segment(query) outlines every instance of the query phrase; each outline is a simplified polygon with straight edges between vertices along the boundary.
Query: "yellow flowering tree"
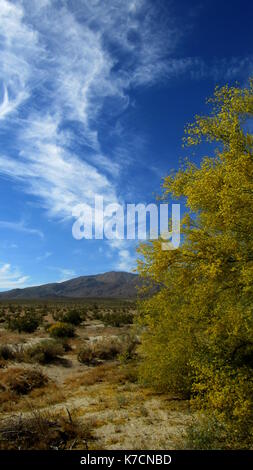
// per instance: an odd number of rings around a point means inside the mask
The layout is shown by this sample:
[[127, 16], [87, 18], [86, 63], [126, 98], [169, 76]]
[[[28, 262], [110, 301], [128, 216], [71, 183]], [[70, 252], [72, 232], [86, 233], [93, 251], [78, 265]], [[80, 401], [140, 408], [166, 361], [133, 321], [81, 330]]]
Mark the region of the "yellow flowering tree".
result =
[[160, 291], [140, 302], [140, 319], [145, 326], [142, 341], [142, 361], [140, 373], [143, 380], [162, 390], [168, 390], [190, 397], [196, 405], [225, 422], [228, 430], [247, 446], [252, 434], [253, 410], [253, 391], [253, 201], [253, 80], [244, 88], [224, 86], [216, 89], [214, 95], [208, 102], [211, 109], [209, 116], [196, 116], [195, 121], [186, 128], [184, 142], [187, 147], [210, 143], [210, 155], [204, 157], [198, 165], [188, 160], [180, 170], [166, 177], [163, 182], [163, 199], [168, 200], [177, 198], [185, 203], [187, 212], [182, 221], [182, 242], [180, 248], [174, 251], [163, 251], [160, 239], [140, 246], [139, 272], [143, 276], [160, 284]]

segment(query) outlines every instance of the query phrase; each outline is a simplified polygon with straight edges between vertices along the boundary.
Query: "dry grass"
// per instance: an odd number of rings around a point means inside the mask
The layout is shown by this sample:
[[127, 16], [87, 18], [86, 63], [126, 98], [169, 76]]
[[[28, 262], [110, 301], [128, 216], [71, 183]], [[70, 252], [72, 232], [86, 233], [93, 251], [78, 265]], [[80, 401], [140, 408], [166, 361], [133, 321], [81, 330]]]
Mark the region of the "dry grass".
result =
[[38, 388], [45, 386], [48, 382], [47, 376], [38, 369], [16, 368], [10, 368], [0, 373], [0, 383], [2, 387], [5, 391], [8, 390], [15, 393], [19, 395], [25, 395], [32, 391], [33, 389]]
[[26, 416], [21, 415], [8, 417], [0, 422], [0, 449], [3, 450], [60, 450], [69, 450], [80, 447], [88, 449], [88, 442], [93, 439], [91, 427], [88, 422], [80, 422], [72, 417], [69, 411], [66, 408], [66, 414], [55, 414], [33, 410]]
[[106, 362], [108, 363], [101, 364], [95, 367], [87, 369], [82, 372], [67, 378], [64, 382], [64, 385], [68, 388], [77, 388], [83, 386], [90, 386], [101, 383], [116, 384], [124, 384], [129, 381], [129, 376], [134, 376], [134, 368], [133, 364], [122, 365], [114, 362]]
[[46, 408], [50, 408], [55, 405], [59, 403], [64, 403], [66, 399], [66, 396], [62, 388], [55, 383], [50, 380], [42, 386], [33, 388], [27, 393], [23, 394], [17, 393], [5, 385], [0, 383], [0, 410], [2, 414], [6, 413], [27, 412], [30, 408], [32, 406], [39, 409]]

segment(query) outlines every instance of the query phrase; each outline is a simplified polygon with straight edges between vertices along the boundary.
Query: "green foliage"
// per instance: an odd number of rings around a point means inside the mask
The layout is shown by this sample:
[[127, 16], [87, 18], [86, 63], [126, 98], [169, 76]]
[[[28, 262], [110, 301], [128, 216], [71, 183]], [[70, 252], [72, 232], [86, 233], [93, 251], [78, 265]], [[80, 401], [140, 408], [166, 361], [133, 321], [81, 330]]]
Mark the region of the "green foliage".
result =
[[62, 322], [58, 322], [50, 326], [48, 330], [51, 337], [52, 336], [54, 338], [60, 338], [73, 337], [75, 333], [74, 331], [74, 327], [71, 325], [67, 323]]
[[80, 325], [82, 322], [84, 318], [83, 317], [79, 311], [75, 309], [69, 311], [63, 315], [63, 319], [62, 320], [63, 322], [72, 324], [76, 326]]
[[[197, 117], [195, 122], [187, 127], [185, 141], [186, 145], [196, 145], [206, 141], [212, 144], [210, 148], [211, 155], [204, 158], [199, 165], [188, 161], [179, 171], [166, 177], [163, 184], [163, 200], [178, 198], [185, 203], [188, 212], [181, 221], [182, 242], [179, 249], [164, 251], [161, 239], [140, 246], [139, 272], [142, 276], [159, 284], [162, 288], [149, 298], [140, 302], [140, 321], [144, 327], [141, 352], [142, 358], [140, 373], [143, 380], [161, 390], [168, 390], [192, 397], [192, 404], [210, 416], [214, 416], [221, 427], [225, 427], [229, 435], [233, 437], [233, 446], [238, 448], [252, 445], [252, 415], [253, 318], [252, 314], [253, 298], [253, 220], [252, 216], [253, 200], [253, 136], [249, 130], [248, 121], [253, 115], [253, 80], [248, 88], [228, 87], [217, 88], [213, 98], [209, 102], [212, 106], [210, 116]], [[213, 155], [214, 143], [217, 147]]]
[[128, 335], [124, 335], [121, 341], [122, 341], [122, 349], [120, 353], [118, 355], [118, 359], [123, 363], [127, 363], [128, 361], [132, 361], [137, 355], [137, 347], [140, 343], [137, 337], [133, 334], [126, 334]]
[[82, 308], [76, 308], [65, 311], [61, 310], [63, 309], [58, 310], [58, 309], [53, 312], [53, 316], [54, 320], [75, 325], [76, 326], [80, 325], [86, 318], [86, 309]]
[[[245, 366], [239, 367], [231, 366], [223, 362], [204, 363], [195, 359], [193, 366], [195, 374], [192, 390], [192, 403], [195, 408], [205, 411], [208, 416], [216, 419], [216, 421], [226, 427], [226, 432], [230, 436], [229, 445], [233, 448], [239, 447], [248, 448], [251, 446], [253, 439], [253, 370]], [[238, 444], [237, 437], [240, 439]]]
[[10, 315], [8, 319], [8, 328], [13, 331], [17, 330], [20, 334], [20, 332], [32, 333], [38, 328], [41, 323], [41, 317], [39, 316], [32, 310], [33, 311], [27, 311], [23, 314], [18, 313]]
[[1, 309], [0, 312], [0, 323], [4, 323], [6, 321], [6, 317], [4, 309]]
[[111, 309], [106, 311], [97, 309], [93, 312], [92, 317], [102, 322], [106, 325], [116, 327], [120, 327], [126, 325], [132, 324], [133, 322], [133, 313], [130, 311], [124, 308], [118, 309]]
[[109, 312], [103, 312], [100, 316], [101, 321], [106, 325], [109, 325], [115, 327], [119, 327], [133, 323], [133, 316], [131, 312], [117, 311], [113, 311]]
[[196, 420], [188, 427], [186, 436], [184, 444], [184, 448], [192, 450], [226, 450], [231, 449], [232, 442], [230, 442], [228, 432], [223, 422], [218, 421], [215, 417], [210, 417], [206, 418], [201, 418]]
[[38, 343], [25, 349], [24, 354], [23, 352], [24, 359], [29, 361], [36, 362], [40, 364], [48, 364], [53, 362], [59, 358], [59, 356], [64, 355], [64, 349], [63, 345], [59, 342], [54, 340], [43, 340]]

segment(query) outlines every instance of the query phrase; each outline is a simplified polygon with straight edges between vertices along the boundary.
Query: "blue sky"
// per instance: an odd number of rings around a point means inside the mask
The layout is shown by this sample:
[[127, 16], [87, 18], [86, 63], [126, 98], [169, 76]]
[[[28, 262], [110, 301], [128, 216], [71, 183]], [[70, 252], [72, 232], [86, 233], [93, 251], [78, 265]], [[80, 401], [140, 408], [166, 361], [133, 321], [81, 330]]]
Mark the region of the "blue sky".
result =
[[0, 0], [0, 290], [63, 280], [80, 275], [93, 274], [110, 270], [131, 270], [135, 265], [135, 241], [75, 240], [72, 236], [72, 209], [76, 204], [85, 203], [91, 204], [95, 194], [103, 195], [105, 202], [151, 203], [160, 190], [161, 178], [179, 165], [179, 159], [186, 155], [180, 144], [184, 127], [197, 114], [205, 113], [205, 98], [211, 95], [216, 84], [240, 82], [243, 86], [253, 71], [253, 5], [251, 1], [183, 0], [23, 0], [14, 1]]

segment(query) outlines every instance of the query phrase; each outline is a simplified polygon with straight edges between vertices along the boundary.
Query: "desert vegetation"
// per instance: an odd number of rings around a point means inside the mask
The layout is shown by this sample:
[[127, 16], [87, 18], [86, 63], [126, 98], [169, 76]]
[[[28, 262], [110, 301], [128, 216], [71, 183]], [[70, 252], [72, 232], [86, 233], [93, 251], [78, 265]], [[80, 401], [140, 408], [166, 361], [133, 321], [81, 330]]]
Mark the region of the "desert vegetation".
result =
[[[179, 435], [190, 418], [188, 402], [156, 393], [138, 383], [138, 369], [139, 327], [136, 323], [137, 313], [135, 302], [97, 299], [88, 301], [58, 301], [44, 302], [24, 301], [2, 302], [0, 306], [0, 315], [2, 319], [0, 326], [0, 408], [1, 412], [0, 429], [0, 449], [50, 449], [147, 448], [151, 445], [156, 448], [176, 447]], [[34, 330], [10, 328], [10, 323], [18, 318], [30, 318], [30, 311], [39, 322]], [[47, 434], [46, 440], [41, 441], [42, 434]], [[161, 419], [164, 426], [161, 430]]]

